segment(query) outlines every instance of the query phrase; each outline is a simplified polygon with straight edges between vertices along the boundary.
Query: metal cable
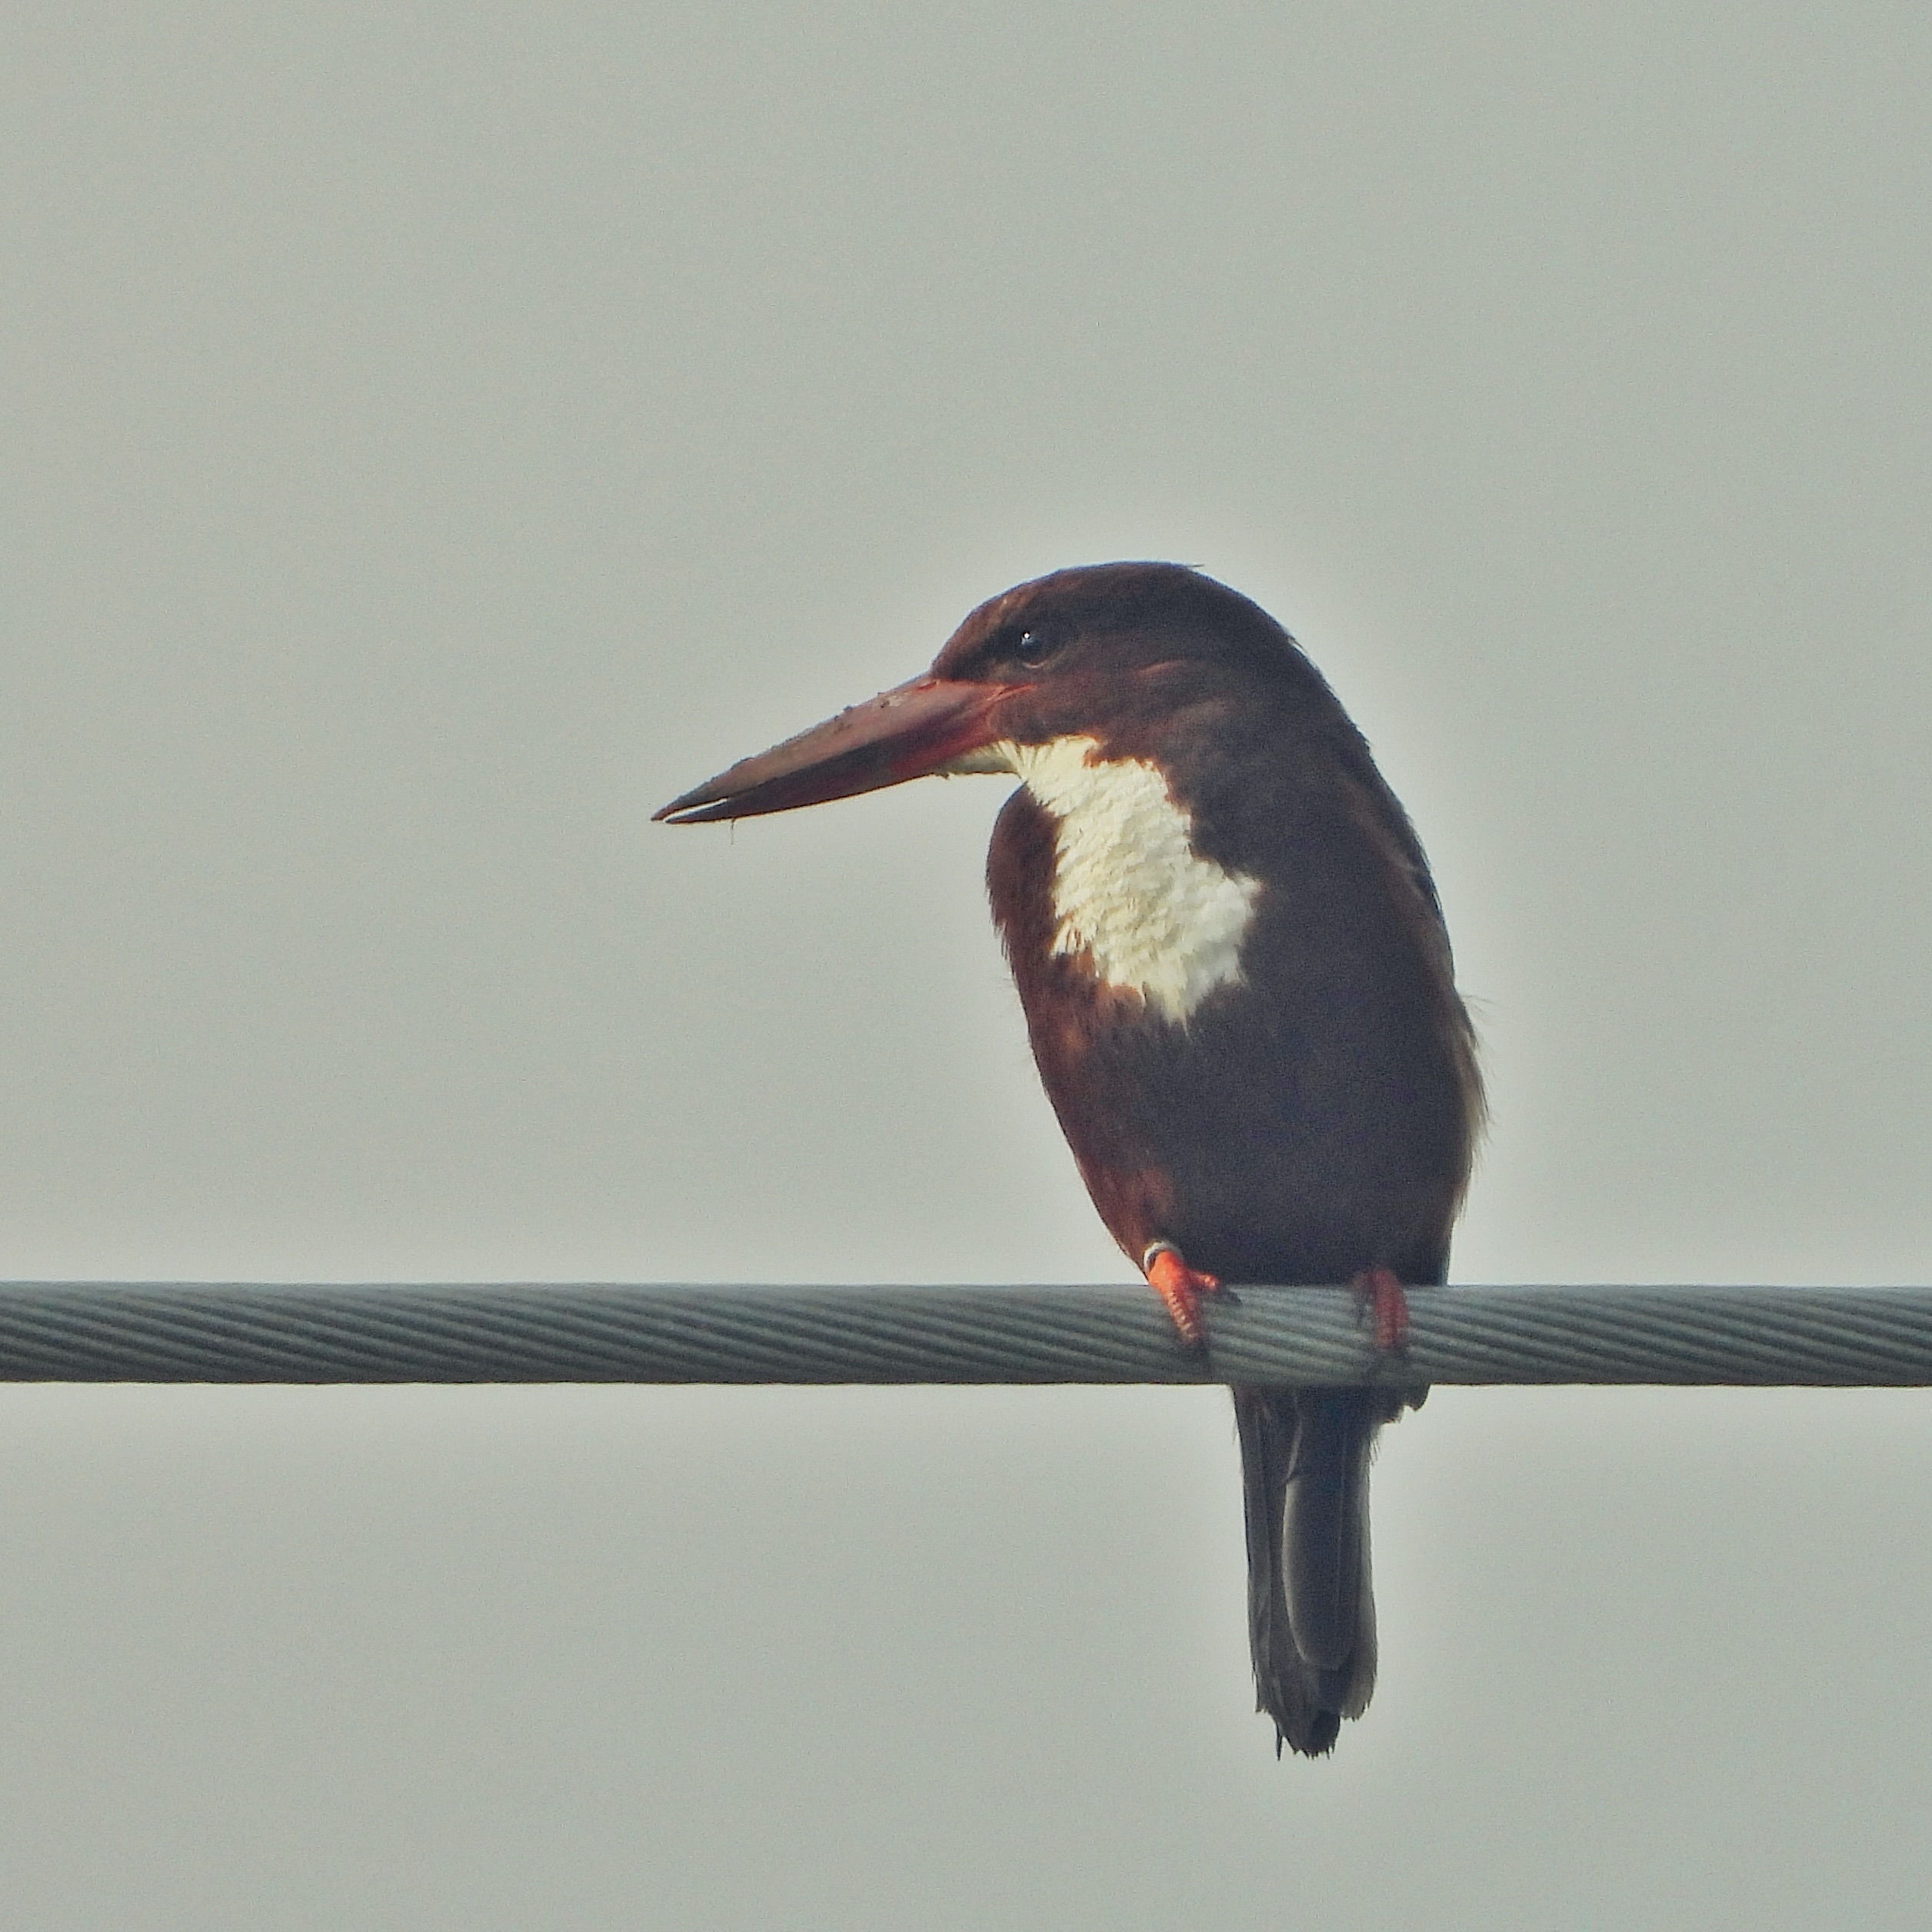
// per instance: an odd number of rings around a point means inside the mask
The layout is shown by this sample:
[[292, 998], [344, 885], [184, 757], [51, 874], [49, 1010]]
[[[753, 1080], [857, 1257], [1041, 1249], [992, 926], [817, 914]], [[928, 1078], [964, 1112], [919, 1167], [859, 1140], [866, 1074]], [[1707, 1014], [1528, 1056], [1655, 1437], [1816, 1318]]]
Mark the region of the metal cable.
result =
[[1379, 1357], [1358, 1301], [1347, 1289], [1244, 1287], [1211, 1298], [1206, 1353], [1184, 1350], [1157, 1301], [1142, 1287], [825, 1287], [591, 1284], [306, 1285], [0, 1283], [0, 1381], [279, 1383], [650, 1382], [654, 1383], [1250, 1383], [1291, 1386], [1615, 1383], [1850, 1385], [1932, 1385], [1932, 1288], [1477, 1286], [1410, 1291], [1410, 1345], [1401, 1356]]

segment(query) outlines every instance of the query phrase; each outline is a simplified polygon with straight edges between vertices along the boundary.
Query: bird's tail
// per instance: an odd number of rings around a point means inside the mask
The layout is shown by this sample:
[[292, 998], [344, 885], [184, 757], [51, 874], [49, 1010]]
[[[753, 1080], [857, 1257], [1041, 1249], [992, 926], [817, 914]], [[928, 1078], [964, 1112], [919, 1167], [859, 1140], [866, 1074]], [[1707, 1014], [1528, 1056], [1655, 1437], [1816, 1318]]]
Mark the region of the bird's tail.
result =
[[1292, 1390], [1236, 1386], [1232, 1391], [1243, 1463], [1252, 1656], [1259, 1708], [1274, 1718], [1280, 1744], [1312, 1757], [1332, 1750], [1342, 1718], [1359, 1717], [1368, 1705], [1376, 1674], [1376, 1633], [1370, 1572], [1367, 1471], [1378, 1426], [1400, 1409], [1400, 1399], [1375, 1389]]

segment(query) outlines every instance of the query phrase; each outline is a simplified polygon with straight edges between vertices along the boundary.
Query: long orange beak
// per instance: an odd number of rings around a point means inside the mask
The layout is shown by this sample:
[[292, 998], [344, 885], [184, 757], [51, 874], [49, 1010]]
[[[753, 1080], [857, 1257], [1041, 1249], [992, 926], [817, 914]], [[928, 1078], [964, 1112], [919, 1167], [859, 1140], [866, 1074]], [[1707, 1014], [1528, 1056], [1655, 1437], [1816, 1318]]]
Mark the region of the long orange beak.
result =
[[683, 824], [761, 815], [863, 793], [933, 773], [1000, 738], [989, 717], [994, 705], [1013, 694], [1014, 686], [947, 680], [927, 674], [888, 691], [728, 770], [671, 801], [654, 814], [654, 820]]

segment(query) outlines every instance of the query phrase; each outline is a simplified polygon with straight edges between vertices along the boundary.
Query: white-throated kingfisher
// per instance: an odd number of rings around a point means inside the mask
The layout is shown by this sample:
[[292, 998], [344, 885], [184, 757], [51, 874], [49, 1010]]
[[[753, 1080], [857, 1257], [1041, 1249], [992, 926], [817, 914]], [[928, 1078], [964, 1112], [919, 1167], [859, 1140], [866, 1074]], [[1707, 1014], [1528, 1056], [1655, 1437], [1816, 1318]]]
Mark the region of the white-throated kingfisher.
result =
[[[1287, 634], [1254, 603], [1189, 568], [1121, 562], [1060, 571], [1008, 591], [971, 613], [924, 674], [723, 773], [658, 814], [680, 824], [781, 811], [935, 774], [999, 773], [1021, 781], [998, 818], [988, 858], [988, 890], [1044, 1085], [1101, 1218], [1168, 1305], [1181, 1346], [1198, 1345], [1219, 1284], [1355, 1284], [1374, 1308], [1381, 1346], [1400, 1349], [1405, 1319], [1401, 1284], [1441, 1284], [1483, 1113], [1474, 1043], [1427, 863], [1408, 820], [1337, 699]], [[1322, 1754], [1370, 1700], [1377, 1653], [1368, 1556], [1367, 1471], [1374, 1434], [1423, 1390], [1233, 1388], [1244, 1477], [1252, 1657], [1260, 1705], [1294, 1750]]]

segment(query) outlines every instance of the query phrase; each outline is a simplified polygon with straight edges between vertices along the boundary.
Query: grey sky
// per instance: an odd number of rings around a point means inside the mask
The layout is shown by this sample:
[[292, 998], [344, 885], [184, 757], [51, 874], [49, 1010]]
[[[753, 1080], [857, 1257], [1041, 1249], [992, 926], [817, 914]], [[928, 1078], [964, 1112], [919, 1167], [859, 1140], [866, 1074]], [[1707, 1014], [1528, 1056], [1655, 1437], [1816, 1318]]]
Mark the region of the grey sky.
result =
[[[1455, 1255], [1463, 1280], [1931, 1280], [1930, 592], [1932, 24], [1917, 7], [1388, 6], [255, 8], [168, 4], [23, 13], [0, 79], [10, 346], [2, 708], [0, 1276], [918, 1280], [1118, 1277], [1034, 1078], [978, 888], [998, 782], [931, 784], [723, 833], [651, 828], [649, 810], [726, 763], [918, 668], [978, 598], [1051, 566], [1132, 555], [1199, 562], [1293, 629], [1364, 728], [1429, 847], [1485, 1040], [1496, 1119]], [[46, 1927], [1012, 1927], [1921, 1925], [1932, 1786], [1932, 1409], [1916, 1394], [1443, 1392], [1388, 1437], [1375, 1490], [1382, 1686], [1331, 1764], [1276, 1764], [1246, 1680], [1236, 1461], [1214, 1391], [0, 1391], [0, 1867], [17, 1922]]]

